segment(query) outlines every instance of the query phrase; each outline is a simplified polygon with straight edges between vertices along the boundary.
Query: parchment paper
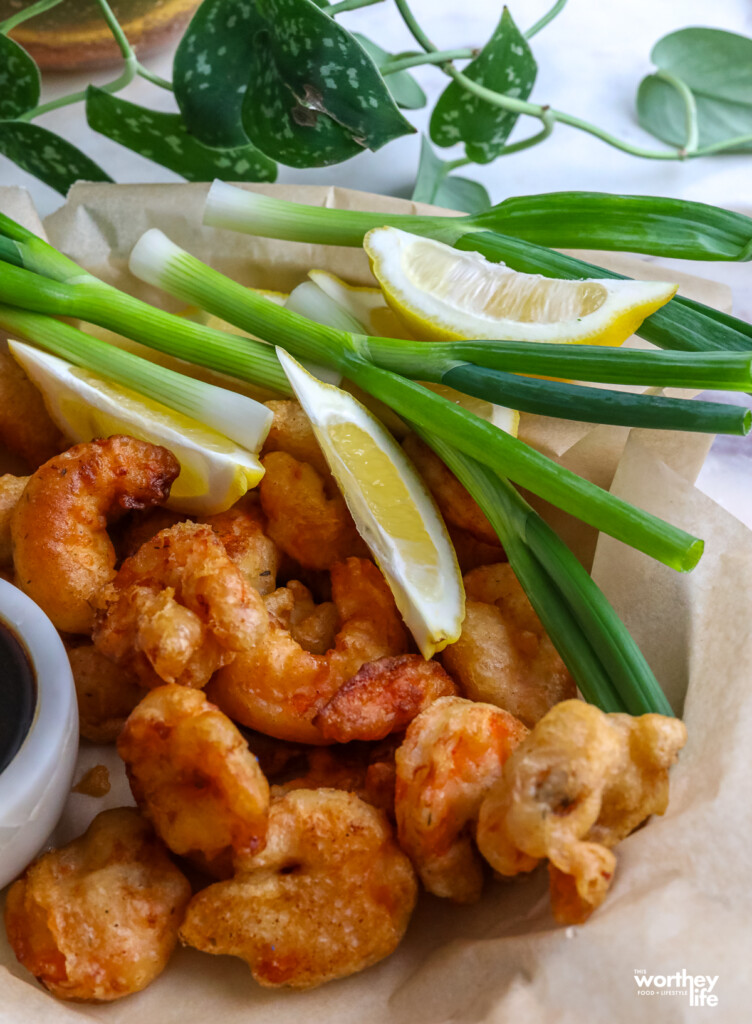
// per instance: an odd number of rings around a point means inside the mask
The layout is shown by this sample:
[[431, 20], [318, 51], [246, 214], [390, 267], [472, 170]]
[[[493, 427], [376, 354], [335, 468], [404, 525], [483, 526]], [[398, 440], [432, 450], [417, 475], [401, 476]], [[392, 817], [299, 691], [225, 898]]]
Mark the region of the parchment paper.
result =
[[[696, 435], [567, 424], [526, 416], [525, 438], [621, 496], [706, 538], [706, 554], [693, 574], [681, 576], [614, 541], [571, 523], [556, 522], [585, 560], [595, 550], [593, 574], [635, 636], [678, 710], [683, 705], [690, 740], [672, 777], [670, 810], [620, 845], [616, 878], [609, 899], [584, 927], [556, 928], [549, 915], [545, 875], [540, 872], [513, 884], [490, 883], [479, 906], [460, 908], [424, 896], [398, 953], [366, 972], [308, 993], [261, 990], [242, 962], [180, 949], [164, 974], [147, 991], [105, 1007], [58, 1004], [27, 976], [0, 936], [0, 1023], [5, 1024], [70, 1024], [88, 1018], [120, 1024], [205, 1024], [206, 1019], [235, 1024], [253, 1019], [269, 1024], [449, 1024], [523, 1024], [717, 1020], [729, 1024], [749, 1021], [749, 957], [752, 941], [749, 847], [752, 843], [752, 785], [747, 765], [752, 737], [752, 698], [750, 694], [752, 533], [692, 486], [710, 442]], [[139, 290], [123, 271], [130, 247], [144, 229], [158, 225], [180, 244], [246, 283], [287, 290], [312, 266], [322, 266], [360, 283], [367, 281], [367, 268], [356, 252], [259, 240], [199, 227], [203, 186], [75, 186], [65, 207], [45, 223], [50, 239], [91, 270], [124, 288]], [[122, 769], [111, 749], [83, 746], [77, 777], [96, 762], [110, 765], [114, 789], [104, 801], [72, 794], [54, 840], [62, 842], [77, 834], [98, 810], [130, 801]], [[640, 996], [632, 975], [643, 968], [648, 974], [718, 974], [716, 1009], [689, 1008], [687, 996]], [[252, 186], [307, 202], [367, 209], [418, 209], [413, 204], [336, 189]], [[728, 309], [727, 292], [689, 277], [681, 288], [686, 294]], [[630, 260], [621, 267], [635, 276], [660, 277], [658, 265]], [[16, 217], [26, 201], [0, 192], [0, 208]], [[612, 266], [612, 258], [600, 253], [598, 261]]]

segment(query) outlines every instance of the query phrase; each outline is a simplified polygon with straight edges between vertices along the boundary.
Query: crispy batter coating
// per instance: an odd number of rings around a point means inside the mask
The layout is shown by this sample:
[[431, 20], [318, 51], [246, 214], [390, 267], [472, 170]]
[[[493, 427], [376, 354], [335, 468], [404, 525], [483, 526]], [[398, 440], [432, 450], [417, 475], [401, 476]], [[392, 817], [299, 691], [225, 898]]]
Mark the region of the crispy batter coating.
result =
[[352, 740], [379, 740], [394, 732], [403, 731], [416, 716], [440, 697], [456, 695], [456, 686], [438, 662], [425, 660], [418, 654], [405, 654], [399, 656], [381, 658], [363, 665], [357, 673], [344, 683], [319, 713], [314, 721], [325, 739], [344, 744]]
[[13, 512], [30, 477], [18, 477], [11, 474], [0, 475], [0, 567], [11, 569], [13, 565], [13, 553], [11, 531], [11, 521]]
[[290, 557], [308, 569], [327, 569], [334, 563], [352, 556], [366, 556], [367, 549], [357, 530], [344, 500], [336, 486], [330, 479], [324, 477], [310, 464], [299, 461], [284, 451], [270, 453], [263, 458], [265, 474], [259, 485], [261, 503], [268, 520], [267, 531], [270, 538]]
[[327, 478], [330, 474], [328, 465], [314, 433], [312, 426], [300, 403], [294, 400], [275, 400], [264, 403], [272, 411], [274, 419], [262, 450], [263, 457], [271, 452], [281, 451], [291, 455], [295, 460], [312, 465], [322, 477]]
[[496, 546], [499, 542], [495, 531], [478, 505], [465, 488], [430, 448], [414, 434], [410, 434], [403, 440], [403, 448], [416, 467], [433, 496], [447, 524], [469, 532], [475, 539], [488, 545]]
[[289, 630], [291, 637], [305, 650], [314, 654], [324, 654], [334, 645], [340, 622], [336, 607], [332, 601], [315, 604], [311, 591], [299, 580], [290, 580], [285, 586], [279, 588], [267, 597], [266, 603], [267, 611], [277, 624]]
[[549, 638], [509, 564], [478, 567], [464, 577], [467, 598], [466, 615], [459, 640], [445, 649], [442, 656], [444, 665], [461, 687], [463, 694], [471, 699], [492, 703], [509, 711], [529, 726], [534, 725], [554, 704], [575, 696], [577, 687]]
[[133, 808], [122, 808], [100, 812], [82, 837], [37, 859], [10, 889], [6, 900], [5, 919], [9, 942], [20, 962], [57, 998], [90, 1001], [110, 1001], [142, 990], [164, 970], [176, 943], [178, 928], [191, 895], [189, 882], [172, 862], [147, 822]]
[[267, 616], [261, 596], [249, 585], [210, 526], [183, 522], [159, 533], [123, 564], [114, 580], [98, 597], [99, 612], [93, 636], [95, 645], [106, 657], [130, 671], [145, 686], [157, 686], [167, 682], [202, 688], [217, 669], [231, 661], [238, 651], [248, 651], [263, 635], [267, 627]]
[[152, 539], [161, 531], [190, 518], [160, 506], [137, 512], [128, 517], [113, 533], [113, 539], [117, 552], [119, 560], [131, 557], [140, 549], [143, 544]]
[[68, 648], [68, 655], [76, 689], [79, 713], [79, 726], [81, 736], [93, 742], [102, 744], [113, 743], [117, 738], [128, 716], [144, 695], [144, 690], [127, 672], [107, 659], [91, 643]]
[[334, 790], [295, 790], [271, 805], [267, 846], [262, 853], [244, 860], [233, 880], [217, 883], [197, 894], [191, 902], [180, 935], [183, 942], [209, 953], [238, 956], [248, 963], [257, 982], [268, 987], [285, 985], [305, 989], [360, 971], [394, 952], [405, 931], [416, 900], [416, 882], [408, 858], [399, 850], [385, 816], [352, 794]]
[[0, 346], [0, 445], [26, 462], [31, 469], [35, 469], [61, 451], [65, 444], [62, 434], [49, 415], [40, 392], [29, 379], [4, 345]]
[[126, 510], [160, 504], [169, 496], [170, 488], [181, 467], [169, 450], [130, 437], [116, 436], [75, 446], [45, 463], [31, 477], [13, 513], [11, 527], [17, 584], [46, 612], [58, 629], [70, 633], [90, 634], [94, 620], [93, 601], [100, 590], [114, 577], [116, 556], [106, 526]]
[[244, 652], [214, 676], [207, 691], [209, 697], [233, 719], [249, 727], [279, 738], [304, 743], [320, 744], [326, 741], [312, 721], [320, 707], [367, 662], [406, 652], [408, 637], [391, 593], [380, 572], [372, 562], [363, 559], [351, 558], [331, 568], [332, 594], [341, 625], [333, 647], [323, 655], [311, 654], [295, 641], [289, 631], [272, 619], [267, 633], [252, 650]]
[[686, 729], [681, 721], [651, 713], [635, 718], [625, 714], [607, 714], [577, 699], [558, 704], [542, 719], [506, 763], [501, 778], [486, 797], [480, 811], [477, 833], [478, 848], [496, 871], [508, 877], [531, 869], [543, 858], [548, 858], [551, 869], [551, 896], [554, 915], [560, 923], [582, 923], [605, 898], [614, 872], [615, 858], [611, 849], [650, 815], [664, 813], [668, 803], [669, 788], [668, 771], [686, 740]]
[[463, 575], [480, 566], [496, 564], [505, 561], [506, 557], [503, 547], [499, 544], [490, 544], [477, 540], [471, 533], [456, 526], [448, 525], [448, 529], [461, 571]]
[[473, 830], [484, 797], [501, 776], [504, 763], [529, 730], [510, 714], [494, 706], [453, 697], [444, 697], [435, 702], [412, 722], [396, 755], [396, 779], [395, 808], [400, 845], [410, 857], [426, 889], [435, 895], [468, 904], [480, 898], [483, 882], [482, 863], [473, 843]]
[[264, 846], [269, 806], [269, 786], [248, 744], [232, 722], [199, 691], [170, 684], [151, 691], [130, 715], [118, 739], [118, 752], [124, 761], [134, 798], [167, 846], [177, 855], [199, 855], [209, 863], [227, 853], [257, 852]]
[[213, 530], [223, 544], [229, 556], [239, 568], [247, 583], [263, 596], [272, 593], [276, 586], [276, 578], [280, 565], [280, 553], [274, 541], [266, 536], [266, 519], [256, 500], [256, 495], [250, 493], [234, 506], [226, 511], [203, 519]]

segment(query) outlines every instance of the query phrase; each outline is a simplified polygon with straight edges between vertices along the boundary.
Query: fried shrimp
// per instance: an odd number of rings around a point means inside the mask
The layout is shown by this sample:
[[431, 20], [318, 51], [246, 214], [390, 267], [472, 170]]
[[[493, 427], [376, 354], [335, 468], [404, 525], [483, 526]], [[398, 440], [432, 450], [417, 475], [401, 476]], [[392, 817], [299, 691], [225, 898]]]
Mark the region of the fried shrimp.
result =
[[326, 742], [312, 720], [321, 706], [367, 662], [406, 652], [408, 637], [391, 593], [380, 572], [372, 562], [363, 559], [351, 558], [331, 568], [332, 595], [340, 623], [333, 647], [320, 656], [306, 651], [273, 616], [266, 634], [253, 649], [241, 654], [214, 676], [206, 693], [229, 716], [244, 725], [282, 739], [315, 744]]
[[129, 674], [106, 658], [90, 643], [68, 648], [68, 654], [75, 685], [78, 703], [80, 735], [94, 743], [113, 743], [117, 738], [128, 716], [144, 695], [144, 690]]
[[241, 571], [247, 583], [263, 596], [272, 593], [276, 586], [276, 578], [280, 565], [280, 554], [276, 545], [266, 534], [266, 518], [255, 500], [255, 495], [249, 495], [225, 512], [204, 518], [202, 522], [208, 524], [223, 544], [229, 556]]
[[164, 848], [135, 808], [120, 808], [99, 813], [84, 835], [60, 849], [48, 853], [32, 864], [8, 892], [4, 914], [9, 942], [20, 962], [57, 998], [90, 1001], [111, 1001], [143, 989], [163, 971], [176, 944], [178, 928], [191, 895], [189, 882], [170, 861]]
[[635, 718], [625, 714], [607, 714], [577, 699], [558, 704], [542, 719], [506, 763], [501, 778], [485, 798], [480, 811], [476, 840], [481, 852], [495, 870], [506, 877], [532, 870], [543, 857], [550, 861], [552, 910], [559, 923], [582, 923], [605, 899], [615, 868], [615, 856], [610, 850], [650, 815], [664, 813], [668, 803], [669, 788], [668, 771], [686, 740], [686, 729], [681, 721], [651, 713]]
[[495, 564], [505, 561], [506, 557], [503, 547], [499, 544], [490, 544], [477, 540], [471, 533], [458, 527], [449, 525], [448, 530], [457, 558], [458, 563], [463, 575], [480, 566]]
[[500, 777], [504, 763], [529, 730], [510, 714], [494, 706], [446, 696], [438, 700], [412, 722], [396, 755], [395, 811], [400, 845], [410, 857], [426, 889], [435, 895], [463, 903], [473, 902], [480, 898], [483, 882], [482, 862], [475, 849], [473, 833], [480, 807], [489, 790]]
[[437, 662], [424, 660], [420, 655], [407, 654], [394, 657], [386, 657], [366, 664], [340, 688], [322, 709], [314, 720], [325, 739], [345, 743], [355, 740], [379, 740], [391, 733], [404, 730], [417, 715], [440, 697], [455, 695], [457, 691], [452, 680]]
[[17, 584], [44, 610], [60, 631], [90, 634], [94, 620], [93, 599], [115, 575], [116, 553], [107, 532], [107, 524], [128, 509], [145, 508], [165, 501], [181, 467], [169, 450], [126, 436], [117, 436], [80, 444], [49, 460], [32, 475], [12, 515], [11, 527]]
[[163, 841], [177, 855], [197, 855], [208, 864], [226, 854], [253, 853], [264, 847], [269, 805], [269, 786], [248, 744], [232, 722], [199, 691], [170, 684], [151, 691], [130, 715], [118, 739], [118, 751], [125, 764], [134, 798]]
[[12, 568], [13, 562], [13, 553], [11, 531], [11, 523], [13, 512], [24, 490], [29, 478], [25, 477], [18, 477], [11, 474], [0, 475], [0, 567], [7, 568]]
[[241, 859], [235, 877], [199, 892], [191, 901], [180, 934], [182, 941], [208, 953], [233, 955], [247, 961], [257, 983], [269, 987], [288, 985], [295, 988], [308, 988], [358, 972], [392, 953], [404, 934], [416, 900], [416, 883], [410, 862], [397, 845], [385, 816], [350, 793], [325, 790], [295, 790], [271, 805], [266, 849], [254, 857]]
[[288, 629], [293, 639], [306, 651], [316, 654], [325, 654], [334, 644], [339, 627], [339, 618], [336, 607], [333, 602], [326, 602], [316, 605], [311, 592], [301, 581], [291, 580], [283, 587], [279, 588], [266, 598], [266, 606], [269, 613], [279, 625]]
[[123, 564], [112, 583], [101, 592], [98, 599], [99, 612], [93, 636], [96, 647], [108, 658], [134, 674], [144, 687], [167, 682], [202, 688], [217, 669], [231, 661], [239, 651], [248, 651], [263, 635], [267, 626], [267, 615], [260, 595], [247, 583], [210, 526], [184, 522], [162, 531]]
[[414, 434], [410, 434], [403, 440], [403, 448], [417, 469], [433, 496], [447, 524], [461, 529], [471, 534], [476, 540], [488, 545], [499, 546], [498, 536], [483, 512], [467, 490], [427, 445]]
[[28, 378], [3, 343], [0, 349], [0, 444], [10, 452], [24, 461], [30, 469], [35, 469], [61, 451], [65, 443], [62, 434], [47, 412], [41, 393]]
[[367, 549], [357, 530], [344, 500], [333, 481], [324, 477], [310, 464], [299, 461], [284, 451], [269, 453], [263, 460], [265, 474], [259, 485], [261, 503], [268, 520], [267, 532], [270, 538], [289, 556], [308, 569], [327, 569], [334, 563], [352, 556], [366, 556]]
[[463, 578], [467, 597], [466, 614], [459, 640], [446, 648], [442, 655], [444, 665], [460, 686], [464, 695], [471, 699], [492, 703], [512, 713], [531, 727], [555, 704], [575, 696], [577, 687], [549, 638], [509, 564], [478, 567]]
[[262, 457], [272, 452], [282, 451], [292, 456], [295, 460], [309, 464], [325, 479], [330, 475], [328, 464], [316, 438], [311, 424], [300, 403], [294, 400], [275, 400], [264, 403], [273, 412], [273, 421], [262, 450]]

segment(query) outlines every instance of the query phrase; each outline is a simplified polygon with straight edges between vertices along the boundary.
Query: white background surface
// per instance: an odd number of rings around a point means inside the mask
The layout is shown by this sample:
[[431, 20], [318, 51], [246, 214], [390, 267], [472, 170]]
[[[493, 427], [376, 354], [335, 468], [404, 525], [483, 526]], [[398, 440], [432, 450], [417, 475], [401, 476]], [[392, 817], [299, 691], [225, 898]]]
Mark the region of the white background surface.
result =
[[[635, 144], [661, 147], [635, 123], [634, 98], [640, 79], [651, 70], [649, 56], [652, 46], [663, 34], [688, 25], [703, 25], [752, 34], [752, 3], [748, 0], [571, 0], [563, 13], [531, 42], [540, 70], [532, 98], [586, 119]], [[484, 182], [495, 202], [509, 195], [568, 189], [584, 189], [669, 195], [752, 210], [752, 156], [723, 156], [685, 162], [663, 162], [634, 158], [567, 126], [559, 125], [547, 142], [484, 167], [469, 167], [463, 172]], [[367, 153], [336, 167], [304, 171], [280, 167], [280, 182], [331, 183], [372, 191], [410, 196], [420, 147], [418, 135], [397, 140], [375, 154]], [[119, 182], [178, 181], [179, 177], [89, 130], [80, 104], [47, 115], [39, 121], [84, 150]], [[483, 45], [500, 15], [501, 4], [490, 0], [414, 0], [413, 10], [439, 48]], [[719, 439], [701, 476], [700, 485], [752, 526], [752, 441]], [[349, 29], [363, 31], [391, 52], [416, 48], [391, 0], [341, 17]], [[736, 314], [752, 320], [752, 265], [717, 264], [694, 264], [691, 270], [727, 282], [734, 290]], [[0, 156], [0, 184], [25, 184], [43, 216], [50, 212], [63, 200], [54, 192]], [[46, 76], [43, 100], [77, 90], [90, 81], [105, 83], [117, 72]], [[428, 109], [407, 114], [419, 130], [424, 130], [431, 105], [447, 81], [439, 70], [426, 67], [414, 71], [429, 97]], [[172, 95], [139, 79], [121, 94], [136, 102], [162, 109], [173, 109]], [[552, 0], [513, 0], [509, 8], [522, 29], [529, 26], [549, 7]], [[171, 78], [171, 54], [166, 53], [147, 62], [154, 71]], [[510, 141], [524, 137], [537, 129], [537, 121], [520, 120]], [[462, 154], [460, 149], [442, 151], [449, 159]]]

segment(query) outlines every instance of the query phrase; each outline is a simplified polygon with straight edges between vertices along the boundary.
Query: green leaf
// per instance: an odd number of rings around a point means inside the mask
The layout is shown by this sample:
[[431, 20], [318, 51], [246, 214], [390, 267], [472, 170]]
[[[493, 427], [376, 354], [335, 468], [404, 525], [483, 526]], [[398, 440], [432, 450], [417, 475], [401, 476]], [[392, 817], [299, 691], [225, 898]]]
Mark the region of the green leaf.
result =
[[0, 120], [15, 118], [33, 108], [38, 104], [40, 92], [40, 75], [36, 64], [26, 51], [7, 36], [0, 35]]
[[[693, 92], [697, 108], [699, 147], [716, 144], [738, 136], [752, 134], [752, 38], [715, 29], [687, 28], [667, 35], [656, 44], [650, 56], [658, 68], [683, 81]], [[677, 90], [669, 83], [653, 74], [641, 81], [637, 96], [638, 119], [642, 127], [670, 145], [683, 146], [686, 140], [685, 105]], [[735, 152], [752, 152], [752, 142], [729, 150]]]
[[[419, 109], [425, 106], [427, 102], [427, 98], [422, 88], [408, 71], [404, 70], [385, 76], [386, 85], [398, 106], [404, 109]], [[389, 53], [367, 37], [359, 33], [353, 33], [354, 38], [358, 41], [380, 70], [389, 60], [394, 59], [394, 55]]]
[[263, 152], [280, 161], [294, 167], [325, 166], [347, 159], [367, 149], [376, 150], [391, 140], [415, 130], [400, 113], [374, 63], [356, 39], [310, 0], [254, 0], [254, 52], [249, 63], [249, 86], [244, 98], [243, 123], [248, 136]]
[[236, 148], [220, 149], [204, 145], [187, 131], [179, 114], [154, 111], [132, 103], [93, 86], [89, 86], [87, 93], [86, 111], [88, 123], [92, 129], [151, 160], [174, 171], [191, 181], [206, 181], [216, 177], [226, 181], [273, 181], [276, 177], [276, 164], [252, 145], [248, 144]]
[[176, 51], [173, 68], [173, 83], [175, 95], [186, 128], [206, 145], [229, 147], [246, 145], [249, 141], [242, 123], [243, 99], [248, 86], [249, 68], [255, 47], [254, 30], [258, 19], [251, 5], [243, 0], [204, 0], [191, 21]]
[[425, 135], [422, 139], [420, 161], [412, 199], [418, 202], [424, 202], [468, 213], [480, 213], [490, 208], [490, 199], [486, 190], [480, 183], [463, 177], [449, 176], [450, 163], [439, 160]]
[[[500, 154], [519, 115], [494, 106], [467, 91], [457, 81], [452, 81], [441, 95], [431, 117], [430, 136], [437, 145], [445, 147], [464, 141], [468, 158], [477, 163], [488, 163]], [[507, 8], [504, 9], [501, 19], [491, 38], [479, 55], [463, 72], [468, 78], [494, 91], [525, 101], [530, 94], [537, 74], [537, 65], [527, 42], [515, 24]]]
[[64, 196], [76, 181], [108, 182], [113, 180], [85, 154], [61, 137], [33, 122], [12, 121], [0, 121], [0, 152], [14, 162], [25, 171], [35, 176]]

